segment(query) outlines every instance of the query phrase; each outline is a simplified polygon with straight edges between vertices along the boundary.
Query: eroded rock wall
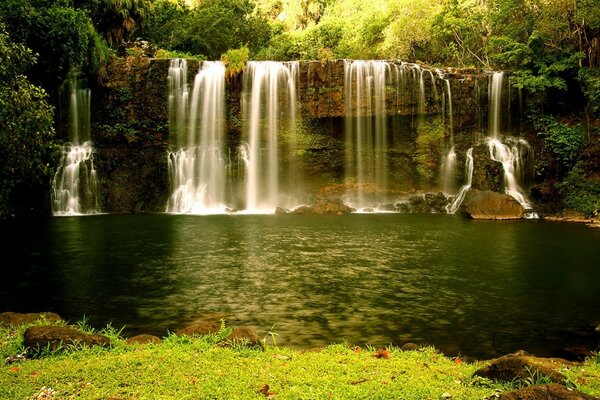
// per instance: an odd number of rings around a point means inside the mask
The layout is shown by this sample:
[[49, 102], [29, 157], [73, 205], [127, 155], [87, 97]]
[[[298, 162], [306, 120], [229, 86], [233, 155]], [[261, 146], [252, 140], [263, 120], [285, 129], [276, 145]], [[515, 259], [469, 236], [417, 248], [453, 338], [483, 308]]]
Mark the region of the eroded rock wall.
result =
[[[170, 143], [168, 105], [168, 73], [170, 60], [126, 57], [114, 59], [109, 63], [101, 83], [92, 90], [92, 137], [96, 150], [95, 161], [100, 181], [102, 210], [106, 212], [145, 212], [164, 211], [169, 194], [167, 153]], [[428, 77], [425, 115], [416, 116], [417, 100], [414, 94], [387, 97], [388, 126], [396, 132], [391, 136], [389, 149], [391, 186], [399, 190], [412, 190], [434, 185], [438, 176], [443, 147], [448, 145], [451, 136], [457, 148], [458, 159], [457, 180], [462, 179], [465, 150], [472, 145], [474, 134], [485, 129], [488, 79], [482, 72], [474, 70], [445, 69], [433, 72], [435, 88]], [[304, 184], [312, 191], [344, 180], [344, 117], [346, 113], [344, 98], [344, 61], [336, 60], [328, 62], [300, 61], [298, 79], [298, 130], [294, 151], [301, 161], [299, 167], [306, 178]], [[227, 136], [225, 145], [229, 148], [235, 169], [235, 153], [242, 140], [242, 76], [229, 79], [227, 86]], [[200, 64], [191, 60], [188, 64], [188, 81], [191, 82]], [[452, 99], [452, 116], [449, 115], [449, 85]]]

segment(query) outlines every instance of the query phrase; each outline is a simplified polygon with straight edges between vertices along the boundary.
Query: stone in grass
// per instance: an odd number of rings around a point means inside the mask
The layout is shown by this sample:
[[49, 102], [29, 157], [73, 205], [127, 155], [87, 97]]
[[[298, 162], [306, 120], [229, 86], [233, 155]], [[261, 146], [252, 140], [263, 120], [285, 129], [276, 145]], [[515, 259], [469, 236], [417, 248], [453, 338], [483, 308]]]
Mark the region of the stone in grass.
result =
[[559, 370], [562, 368], [573, 366], [577, 364], [558, 358], [542, 358], [533, 356], [523, 351], [512, 354], [509, 354], [496, 359], [490, 360], [487, 366], [476, 371], [474, 375], [497, 381], [510, 382], [516, 379], [526, 380], [536, 373], [546, 375], [552, 382], [563, 384], [566, 382], [566, 378]]
[[545, 384], [543, 385], [531, 386], [502, 394], [499, 398], [499, 400], [593, 400], [597, 398], [587, 395], [578, 391], [569, 389], [564, 386], [557, 384]]
[[180, 336], [198, 336], [205, 335], [213, 333], [217, 333], [221, 328], [220, 322], [201, 321], [185, 327], [176, 331], [176, 334]]
[[84, 333], [74, 328], [65, 326], [33, 326], [26, 330], [24, 336], [24, 346], [31, 349], [43, 349], [56, 350], [60, 348], [72, 345], [83, 346], [95, 346], [110, 347], [110, 340], [106, 337], [102, 335]]
[[418, 345], [418, 344], [410, 342], [408, 342], [401, 346], [401, 350], [406, 351], [414, 351], [419, 350], [421, 346]]
[[245, 327], [237, 327], [232, 330], [230, 335], [226, 338], [231, 342], [246, 343], [251, 346], [257, 346], [262, 347], [262, 344], [258, 337], [257, 333], [252, 329]]
[[[198, 322], [176, 331], [176, 335], [199, 336], [217, 333], [221, 330], [221, 324], [217, 322]], [[245, 342], [252, 346], [262, 346], [262, 345], [255, 331], [249, 328], [243, 327], [235, 327], [226, 339], [232, 342]]]
[[153, 335], [145, 334], [140, 334], [127, 339], [125, 343], [129, 345], [134, 344], [141, 344], [139, 345], [148, 344], [159, 344], [163, 341], [158, 337]]
[[4, 313], [0, 313], [0, 327], [17, 327], [26, 324], [34, 322], [40, 319], [44, 319], [47, 323], [55, 323], [61, 321], [61, 318], [58, 314], [50, 312], [30, 313], [3, 312]]

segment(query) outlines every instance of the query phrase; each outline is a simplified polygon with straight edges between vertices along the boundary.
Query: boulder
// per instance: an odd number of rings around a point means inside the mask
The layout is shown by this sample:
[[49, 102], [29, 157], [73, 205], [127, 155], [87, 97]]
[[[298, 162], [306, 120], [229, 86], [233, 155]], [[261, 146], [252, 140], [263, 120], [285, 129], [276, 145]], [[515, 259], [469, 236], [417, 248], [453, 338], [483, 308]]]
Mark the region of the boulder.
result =
[[298, 207], [292, 211], [292, 214], [314, 214], [314, 211], [312, 207], [306, 206], [300, 206]]
[[226, 338], [232, 342], [245, 342], [252, 346], [262, 346], [262, 344], [258, 337], [256, 332], [252, 329], [244, 327], [238, 327], [233, 329], [232, 333]]
[[346, 205], [340, 200], [334, 199], [336, 200], [328, 200], [322, 199], [317, 202], [312, 208], [315, 214], [335, 214], [337, 215], [349, 213], [356, 210]]
[[158, 344], [162, 342], [162, 340], [158, 337], [153, 335], [145, 334], [141, 334], [130, 338], [126, 340], [126, 344], [130, 345], [133, 344]]
[[32, 313], [24, 313], [4, 312], [0, 314], [0, 327], [17, 327], [26, 324], [34, 322], [40, 319], [44, 319], [47, 323], [54, 323], [58, 322], [62, 320], [58, 314], [50, 312]]
[[512, 197], [508, 195], [489, 191], [481, 191], [472, 189], [467, 192], [463, 202], [459, 210], [462, 213], [473, 219], [490, 219], [495, 220], [520, 219], [524, 217], [525, 211], [524, 207]]
[[449, 199], [442, 191], [437, 193], [426, 193], [424, 196], [425, 201], [430, 208], [432, 213], [446, 213], [446, 208], [449, 203]]
[[197, 336], [204, 335], [212, 333], [218, 333], [222, 325], [218, 322], [214, 322], [200, 321], [202, 322], [197, 322], [193, 324], [183, 328], [176, 331], [176, 334], [180, 336], [186, 335], [189, 336]]
[[421, 346], [415, 343], [409, 342], [410, 343], [405, 343], [405, 344], [401, 346], [401, 350], [406, 351], [414, 351], [419, 350]]
[[288, 214], [289, 212], [289, 211], [281, 207], [276, 207], [275, 212], [276, 215], [281, 215]]
[[546, 384], [544, 385], [539, 385], [531, 386], [502, 394], [499, 398], [501, 400], [594, 400], [596, 398], [558, 384]]
[[24, 343], [25, 347], [35, 349], [45, 349], [56, 350], [61, 347], [73, 345], [82, 346], [95, 346], [110, 347], [110, 339], [102, 335], [84, 333], [72, 327], [62, 326], [33, 326], [26, 330], [24, 336]]
[[496, 359], [490, 360], [488, 365], [476, 371], [474, 375], [497, 381], [510, 382], [516, 379], [524, 380], [531, 377], [531, 374], [536, 373], [542, 374], [550, 378], [551, 382], [563, 384], [566, 382], [566, 378], [559, 370], [563, 368], [576, 365], [575, 363], [559, 358], [539, 358], [522, 351], [513, 354], [509, 354]]

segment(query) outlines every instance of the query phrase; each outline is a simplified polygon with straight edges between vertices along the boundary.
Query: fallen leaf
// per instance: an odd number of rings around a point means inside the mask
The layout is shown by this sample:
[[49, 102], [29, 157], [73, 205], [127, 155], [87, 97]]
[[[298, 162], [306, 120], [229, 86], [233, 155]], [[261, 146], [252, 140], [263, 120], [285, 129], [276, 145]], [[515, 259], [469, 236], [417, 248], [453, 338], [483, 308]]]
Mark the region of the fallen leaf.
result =
[[9, 368], [8, 371], [11, 372], [17, 372], [21, 371], [21, 368], [19, 367], [11, 367], [13, 368]]
[[459, 364], [463, 364], [463, 360], [459, 357], [455, 357], [454, 360], [455, 363], [461, 365]]
[[389, 350], [385, 349], [386, 348], [382, 348], [378, 350], [373, 354], [373, 357], [377, 358], [381, 358], [386, 359], [390, 358], [390, 354]]
[[270, 392], [270, 387], [268, 384], [264, 384], [258, 392], [264, 395], [268, 398], [271, 399], [276, 397], [275, 392], [274, 394], [271, 390]]

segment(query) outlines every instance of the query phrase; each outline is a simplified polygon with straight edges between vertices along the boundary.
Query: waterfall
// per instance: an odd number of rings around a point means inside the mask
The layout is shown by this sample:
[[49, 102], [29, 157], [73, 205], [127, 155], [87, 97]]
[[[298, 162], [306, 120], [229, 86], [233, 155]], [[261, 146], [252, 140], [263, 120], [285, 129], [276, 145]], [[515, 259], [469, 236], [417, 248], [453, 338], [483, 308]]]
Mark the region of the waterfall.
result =
[[502, 116], [502, 92], [504, 72], [494, 72], [490, 81], [489, 90], [489, 136], [486, 141], [489, 148], [490, 155], [490, 159], [502, 163], [504, 174], [505, 193], [516, 199], [525, 209], [527, 218], [538, 218], [537, 213], [533, 211], [531, 205], [524, 194], [518, 183], [517, 178], [523, 175], [523, 152], [531, 150], [528, 144], [524, 139], [517, 139], [506, 137], [502, 140], [501, 130]]
[[502, 90], [504, 74], [503, 72], [494, 72], [490, 81], [489, 88], [489, 112], [488, 125], [489, 135], [496, 140], [499, 136], [501, 131], [501, 120], [502, 112], [501, 114], [502, 98]]
[[466, 153], [465, 174], [466, 184], [461, 187], [461, 188], [453, 200], [447, 207], [446, 209], [449, 214], [455, 214], [464, 200], [465, 195], [471, 187], [472, 183], [474, 167], [473, 156], [473, 148], [469, 148]]
[[441, 169], [442, 183], [442, 188], [443, 192], [448, 194], [453, 193], [455, 189], [454, 184], [454, 178], [456, 170], [456, 157], [455, 148], [453, 145], [447, 154], [448, 155], [443, 156], [442, 161]]
[[280, 174], [280, 154], [278, 137], [281, 131], [294, 132], [296, 113], [296, 89], [299, 62], [267, 62], [248, 62], [244, 76], [244, 87], [243, 110], [246, 124], [245, 131], [247, 141], [241, 146], [240, 155], [246, 169], [246, 212], [255, 213], [272, 212], [277, 206], [290, 206], [283, 203], [284, 192], [291, 189], [293, 178], [290, 174]]
[[[439, 77], [444, 84], [442, 111], [442, 115], [444, 119], [444, 125], [448, 127], [448, 131], [449, 141], [448, 145], [450, 149], [446, 155], [442, 156], [441, 171], [442, 191], [445, 193], [452, 193], [455, 189], [456, 156], [454, 145], [454, 124], [453, 111], [452, 88], [450, 80], [445, 77], [443, 72], [438, 69], [437, 73]], [[448, 117], [446, 121], [446, 109]]]
[[100, 203], [98, 191], [98, 182], [97, 173], [94, 167], [93, 156], [94, 151], [90, 138], [90, 120], [91, 90], [85, 87], [85, 80], [78, 78], [76, 74], [72, 74], [66, 83], [68, 91], [68, 122], [69, 142], [62, 147], [62, 153], [60, 162], [51, 184], [51, 207], [54, 215], [72, 215], [100, 213]]
[[531, 205], [526, 198], [518, 184], [517, 177], [522, 176], [523, 160], [521, 155], [525, 151], [524, 148], [529, 149], [528, 143], [522, 139], [516, 141], [512, 140], [512, 144], [506, 144], [495, 138], [488, 138], [487, 141], [490, 153], [490, 159], [502, 163], [504, 172], [505, 193], [515, 198], [526, 210], [531, 210]]
[[[356, 179], [356, 198], [349, 200], [359, 208], [367, 206], [366, 193], [371, 192], [383, 191], [387, 188], [388, 166], [386, 155], [387, 145], [386, 92], [386, 78], [391, 75], [391, 67], [388, 62], [380, 61], [350, 61], [346, 60], [344, 65], [345, 69], [345, 75], [344, 82], [345, 86], [346, 126], [345, 130], [346, 140], [346, 180]], [[424, 111], [424, 95], [419, 94], [419, 111]], [[350, 165], [350, 160], [355, 160], [354, 169]], [[424, 94], [424, 82], [422, 86]]]
[[194, 80], [190, 96], [190, 88], [187, 82], [187, 61], [180, 59], [173, 59], [170, 64], [168, 80], [169, 88], [169, 111], [171, 132], [176, 135], [178, 148], [168, 153], [168, 163], [169, 175], [172, 192], [167, 205], [167, 212], [178, 213], [207, 214], [224, 213], [226, 208], [225, 203], [226, 170], [227, 165], [223, 150], [225, 110], [225, 65], [220, 62], [203, 62]]

